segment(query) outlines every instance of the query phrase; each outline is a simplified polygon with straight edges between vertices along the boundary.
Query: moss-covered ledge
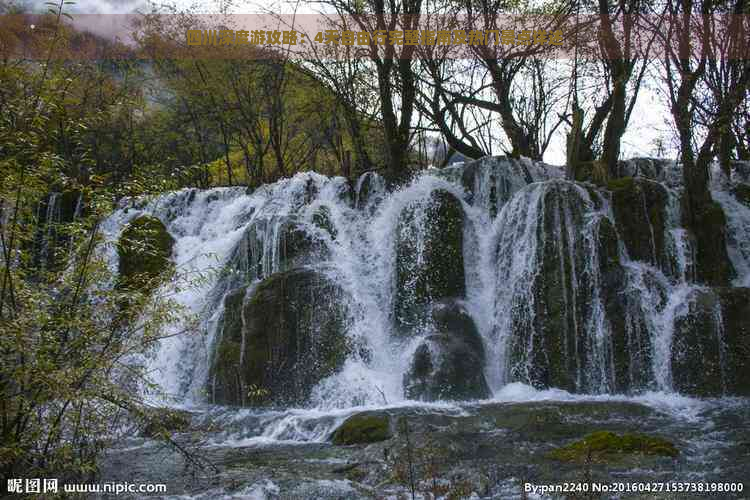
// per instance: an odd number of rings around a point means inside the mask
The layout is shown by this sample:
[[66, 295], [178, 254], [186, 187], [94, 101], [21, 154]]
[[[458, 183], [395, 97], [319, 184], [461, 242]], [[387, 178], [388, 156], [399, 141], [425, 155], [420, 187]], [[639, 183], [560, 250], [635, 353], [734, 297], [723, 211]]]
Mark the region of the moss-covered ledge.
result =
[[629, 455], [640, 455], [659, 456], [675, 458], [679, 455], [679, 451], [673, 443], [661, 437], [635, 433], [616, 434], [610, 431], [598, 431], [590, 434], [578, 441], [551, 451], [547, 454], [548, 458], [567, 462], [584, 463], [590, 460], [593, 463], [606, 463], [615, 462]]

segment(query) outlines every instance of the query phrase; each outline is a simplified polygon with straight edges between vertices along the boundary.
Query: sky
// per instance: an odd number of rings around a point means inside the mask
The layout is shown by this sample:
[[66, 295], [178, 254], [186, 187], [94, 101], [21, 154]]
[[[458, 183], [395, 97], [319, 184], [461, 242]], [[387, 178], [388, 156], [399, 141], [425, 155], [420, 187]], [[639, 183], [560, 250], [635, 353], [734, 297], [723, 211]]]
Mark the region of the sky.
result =
[[[668, 146], [670, 137], [668, 121], [670, 117], [667, 106], [656, 92], [648, 88], [642, 88], [627, 130], [622, 142], [622, 158], [629, 158], [639, 156], [654, 156], [656, 149], [655, 144], [661, 137]], [[164, 2], [156, 0], [157, 5], [173, 5], [181, 9], [189, 9], [198, 13], [218, 13], [223, 8], [227, 8], [229, 12], [245, 14], [266, 12], [273, 3], [265, 2], [220, 0], [171, 0]], [[70, 8], [70, 13], [95, 14], [126, 14], [149, 9], [149, 2], [145, 0], [77, 0]], [[565, 164], [565, 131], [557, 133], [544, 157], [544, 162], [560, 165]], [[296, 3], [282, 0], [278, 0], [278, 5], [287, 13], [293, 12]], [[298, 6], [297, 13], [315, 13], [314, 9], [303, 1]], [[669, 151], [674, 152], [673, 146]]]

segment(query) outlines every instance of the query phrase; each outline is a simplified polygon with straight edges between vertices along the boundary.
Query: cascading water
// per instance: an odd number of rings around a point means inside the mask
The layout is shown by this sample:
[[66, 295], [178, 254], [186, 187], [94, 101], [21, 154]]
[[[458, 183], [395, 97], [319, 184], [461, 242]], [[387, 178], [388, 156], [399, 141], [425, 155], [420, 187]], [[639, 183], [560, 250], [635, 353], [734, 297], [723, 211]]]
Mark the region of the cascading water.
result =
[[[305, 172], [249, 193], [241, 188], [178, 191], [144, 202], [128, 200], [102, 225], [106, 238], [113, 243], [127, 223], [143, 213], [159, 218], [176, 241], [172, 258], [181, 273], [209, 273], [200, 286], [178, 287], [173, 297], [199, 317], [201, 333], [166, 337], [147, 362], [155, 381], [172, 400], [200, 404], [210, 383], [216, 348], [222, 343], [226, 296], [244, 286], [242, 315], [258, 284], [288, 269], [313, 268], [339, 287], [347, 316], [346, 336], [354, 347], [335, 372], [316, 382], [305, 404], [319, 409], [390, 404], [405, 400], [404, 384], [420, 345], [437, 334], [429, 322], [404, 334], [398, 322], [400, 287], [419, 287], [419, 271], [429, 265], [430, 245], [435, 245], [426, 229], [435, 212], [435, 192], [458, 201], [462, 218], [463, 291], [451, 295], [472, 319], [483, 346], [484, 374], [491, 393], [498, 396], [506, 385], [514, 382], [586, 393], [640, 392], [651, 389], [670, 391], [673, 387], [671, 368], [675, 320], [689, 313], [688, 299], [695, 290], [691, 236], [680, 224], [678, 184], [659, 185], [665, 200], [662, 218], [644, 220], [647, 261], [630, 256], [635, 251], [617, 218], [606, 191], [587, 185], [560, 180], [562, 169], [525, 161], [487, 159], [467, 165], [426, 171], [403, 188], [389, 193], [378, 174], [368, 173], [357, 181], [354, 192], [345, 180]], [[725, 191], [714, 191], [714, 196], [728, 211], [730, 256], [738, 272], [737, 285], [748, 285], [750, 265], [750, 210]], [[242, 316], [241, 367], [249, 362], [244, 357], [247, 318]], [[644, 193], [637, 190], [643, 214], [655, 213]], [[669, 180], [669, 164], [651, 175]], [[426, 283], [428, 298], [438, 299], [433, 284]], [[186, 325], [174, 324], [166, 334], [178, 334]], [[109, 263], [116, 269], [117, 253], [109, 249]], [[636, 176], [646, 167], [630, 166]]]

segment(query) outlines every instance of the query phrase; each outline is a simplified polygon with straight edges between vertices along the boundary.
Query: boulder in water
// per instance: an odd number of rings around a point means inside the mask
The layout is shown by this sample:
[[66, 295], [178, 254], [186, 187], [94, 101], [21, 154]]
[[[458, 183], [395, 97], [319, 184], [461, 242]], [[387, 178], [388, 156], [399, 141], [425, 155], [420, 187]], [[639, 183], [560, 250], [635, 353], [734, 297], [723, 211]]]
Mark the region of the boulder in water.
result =
[[404, 383], [406, 396], [411, 399], [430, 401], [441, 400], [464, 400], [483, 399], [489, 397], [490, 393], [483, 371], [485, 359], [482, 341], [472, 319], [457, 301], [448, 301], [435, 304], [432, 310], [432, 319], [437, 333], [427, 336], [417, 349], [409, 373], [405, 376]]
[[216, 347], [210, 379], [212, 398], [215, 403], [248, 406], [272, 404], [287, 405], [304, 404], [319, 381], [339, 370], [351, 348], [346, 332], [346, 313], [341, 289], [321, 272], [307, 268], [300, 268], [273, 275], [247, 291], [243, 288], [227, 295], [221, 329], [221, 336]]
[[154, 217], [144, 215], [133, 220], [123, 230], [117, 243], [117, 250], [119, 258], [119, 285], [125, 287], [140, 288], [152, 286], [154, 279], [172, 268], [171, 258], [174, 240], [160, 220]]
[[390, 418], [387, 414], [371, 413], [366, 412], [353, 415], [345, 420], [334, 432], [331, 437], [332, 444], [340, 445], [365, 444], [387, 440], [391, 437], [390, 424]]
[[395, 316], [400, 332], [410, 331], [424, 322], [429, 312], [429, 305], [444, 298], [463, 298], [466, 292], [463, 253], [464, 213], [460, 200], [450, 192], [440, 189], [432, 192], [425, 205], [417, 204], [405, 208], [401, 214], [396, 233], [396, 279]]

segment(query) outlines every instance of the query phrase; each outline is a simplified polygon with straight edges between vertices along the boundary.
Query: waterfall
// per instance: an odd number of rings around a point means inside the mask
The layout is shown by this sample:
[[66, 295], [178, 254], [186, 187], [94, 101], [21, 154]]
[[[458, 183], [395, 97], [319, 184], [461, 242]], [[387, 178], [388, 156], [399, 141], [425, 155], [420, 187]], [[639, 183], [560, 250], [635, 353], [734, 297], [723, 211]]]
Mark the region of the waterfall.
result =
[[[306, 172], [251, 191], [242, 188], [186, 189], [143, 200], [126, 199], [101, 227], [106, 241], [115, 242], [125, 225], [144, 213], [160, 219], [175, 240], [172, 258], [180, 275], [201, 275], [204, 279], [192, 286], [162, 285], [175, 299], [199, 318], [199, 331], [163, 339], [144, 362], [157, 383], [172, 401], [201, 403], [212, 384], [212, 365], [218, 363], [216, 352], [228, 334], [227, 299], [242, 292], [240, 316], [240, 365], [246, 364], [246, 309], [258, 286], [287, 271], [308, 268], [336, 285], [350, 348], [345, 360], [333, 373], [316, 382], [305, 405], [322, 408], [391, 404], [405, 399], [404, 380], [421, 345], [439, 335], [425, 307], [447, 298], [455, 301], [472, 319], [483, 347], [484, 366], [478, 366], [494, 395], [513, 382], [585, 393], [635, 393], [654, 389], [670, 391], [673, 387], [670, 365], [675, 321], [689, 314], [688, 297], [695, 290], [691, 235], [680, 223], [679, 203], [680, 191], [671, 163], [635, 162], [626, 166], [636, 176], [648, 174], [658, 178], [665, 202], [662, 217], [651, 220], [653, 198], [638, 190], [649, 262], [636, 259], [626, 246], [626, 228], [620, 227], [607, 191], [591, 185], [562, 180], [563, 169], [529, 161], [489, 158], [465, 165], [424, 171], [405, 186], [390, 191], [381, 176], [367, 172], [351, 187], [346, 180]], [[443, 251], [440, 228], [431, 228], [431, 220], [443, 210], [444, 199], [460, 213], [461, 269], [446, 269], [463, 279], [456, 291], [437, 292], [433, 283], [420, 281], [432, 258]], [[725, 191], [713, 192], [728, 214], [730, 256], [740, 275], [735, 285], [750, 285], [750, 210]], [[398, 318], [406, 296], [418, 320], [403, 322]], [[117, 270], [115, 244], [106, 248], [108, 264]], [[165, 335], [178, 334], [186, 324], [168, 324]], [[426, 301], [414, 294], [427, 293]]]
[[728, 243], [727, 247], [728, 253], [737, 274], [734, 284], [737, 286], [750, 287], [750, 206], [742, 203], [730, 192], [723, 190], [712, 190], [712, 197], [721, 204], [727, 217], [728, 233]]

